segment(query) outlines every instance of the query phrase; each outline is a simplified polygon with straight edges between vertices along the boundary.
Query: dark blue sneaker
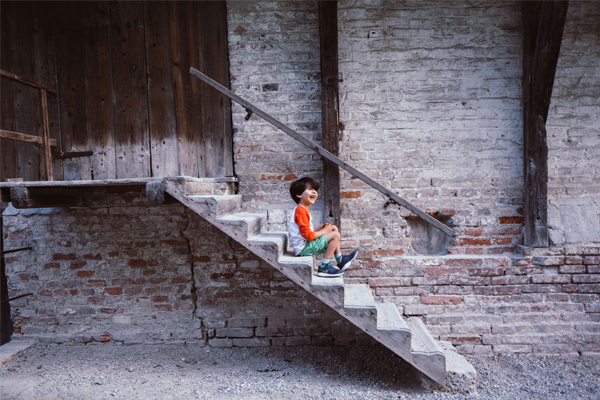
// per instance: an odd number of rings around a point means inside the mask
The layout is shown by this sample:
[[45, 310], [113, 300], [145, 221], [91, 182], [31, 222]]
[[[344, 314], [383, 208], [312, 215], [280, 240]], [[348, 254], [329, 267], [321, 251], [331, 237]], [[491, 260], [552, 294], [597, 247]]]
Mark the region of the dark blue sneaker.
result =
[[345, 271], [350, 265], [352, 261], [356, 259], [357, 255], [357, 250], [354, 250], [353, 252], [347, 255], [343, 255], [341, 261], [337, 266], [338, 267], [340, 271]]
[[335, 268], [329, 263], [325, 265], [321, 264], [318, 269], [317, 276], [324, 277], [335, 277], [342, 276], [344, 272]]

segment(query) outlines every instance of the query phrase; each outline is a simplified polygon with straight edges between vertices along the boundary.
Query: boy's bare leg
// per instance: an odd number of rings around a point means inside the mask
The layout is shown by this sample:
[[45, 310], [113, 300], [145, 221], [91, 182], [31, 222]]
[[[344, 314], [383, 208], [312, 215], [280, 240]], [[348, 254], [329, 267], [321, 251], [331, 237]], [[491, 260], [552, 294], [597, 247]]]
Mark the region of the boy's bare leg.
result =
[[[338, 243], [337, 247], [334, 252], [334, 254], [340, 254], [341, 252], [341, 243], [340, 245], [341, 239], [341, 233], [340, 236], [340, 241], [338, 241]], [[338, 232], [339, 233], [337, 226], [333, 225], [332, 224], [332, 228], [334, 232]]]
[[326, 234], [326, 237], [328, 241], [328, 245], [323, 257], [326, 259], [331, 259], [335, 253], [333, 252], [335, 251], [339, 252], [340, 235], [338, 230], [334, 231], [333, 231]]

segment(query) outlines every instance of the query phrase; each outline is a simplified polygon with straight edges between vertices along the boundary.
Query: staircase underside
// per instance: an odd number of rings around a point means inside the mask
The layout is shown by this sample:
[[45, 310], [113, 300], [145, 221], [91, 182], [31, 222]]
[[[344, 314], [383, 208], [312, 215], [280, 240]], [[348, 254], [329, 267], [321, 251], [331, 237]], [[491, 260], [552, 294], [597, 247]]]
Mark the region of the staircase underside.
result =
[[234, 194], [235, 178], [214, 178], [202, 179], [187, 177], [122, 179], [99, 181], [8, 182], [0, 184], [0, 202], [11, 202], [15, 208], [29, 208], [75, 206], [90, 206], [87, 196], [83, 195], [86, 188], [102, 186], [145, 186], [148, 203], [160, 204], [177, 200], [265, 261], [369, 335], [411, 364], [423, 374], [446, 389], [458, 392], [470, 392], [474, 387], [476, 371], [462, 356], [456, 353], [450, 343], [442, 343], [443, 347], [435, 341], [419, 318], [409, 318], [405, 321], [393, 303], [376, 303], [368, 284], [345, 284], [342, 277], [324, 278], [315, 275], [314, 257], [295, 257], [292, 252], [287, 252], [287, 236], [285, 232], [266, 232], [266, 214], [241, 212], [241, 196]]
[[474, 383], [476, 373], [473, 367], [447, 343], [443, 348], [435, 341], [419, 318], [409, 318], [405, 322], [394, 303], [376, 303], [368, 284], [344, 284], [343, 277], [329, 278], [318, 277], [314, 272], [314, 257], [297, 257], [287, 250], [287, 236], [285, 232], [265, 232], [266, 224], [266, 214], [241, 212], [241, 195], [234, 195], [232, 190], [227, 190], [219, 194], [206, 194], [186, 184], [184, 179], [164, 179], [164, 191], [265, 261], [369, 335], [401, 357], [438, 384], [454, 391], [470, 391]]

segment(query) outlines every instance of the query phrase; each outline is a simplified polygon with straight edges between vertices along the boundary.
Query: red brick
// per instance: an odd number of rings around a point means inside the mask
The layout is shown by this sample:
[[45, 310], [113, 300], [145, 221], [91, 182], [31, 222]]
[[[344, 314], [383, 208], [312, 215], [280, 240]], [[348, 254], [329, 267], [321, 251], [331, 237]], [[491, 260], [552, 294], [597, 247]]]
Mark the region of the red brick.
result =
[[445, 338], [453, 344], [480, 344], [481, 342], [481, 338], [477, 336], [470, 337], [460, 336], [451, 336]]
[[136, 249], [131, 249], [123, 251], [123, 254], [129, 257], [137, 257], [138, 255], [138, 250]]
[[261, 175], [260, 179], [261, 181], [270, 180], [281, 180], [283, 179], [283, 175]]
[[[156, 260], [148, 260], [148, 266], [150, 267], [154, 267], [158, 265], [158, 261]], [[166, 268], [165, 269], [166, 271]]]
[[524, 218], [523, 217], [519, 217], [511, 216], [509, 217], [500, 217], [499, 220], [500, 224], [521, 224], [524, 222]]
[[362, 266], [365, 268], [370, 269], [376, 268], [380, 266], [381, 262], [379, 261], [366, 261], [368, 262], [363, 262]]
[[471, 276], [482, 276], [486, 277], [491, 276], [499, 276], [503, 275], [503, 269], [501, 268], [469, 268], [468, 271]]
[[136, 278], [134, 279], [129, 279], [128, 282], [129, 284], [134, 285], [143, 285], [147, 283], [147, 279], [143, 278]]
[[501, 237], [499, 238], [494, 238], [493, 243], [496, 244], [502, 245], [511, 244], [512, 242], [512, 238], [508, 237]]
[[549, 293], [547, 294], [546, 295], [546, 301], [551, 302], [567, 302], [569, 301], [569, 297], [567, 294], [563, 293]]
[[47, 263], [44, 265], [44, 269], [60, 269], [60, 264], [58, 263]]
[[572, 284], [568, 285], [562, 285], [562, 292], [567, 293], [575, 293], [577, 290], [577, 285], [575, 284]]
[[483, 229], [481, 228], [465, 228], [464, 231], [464, 235], [469, 236], [481, 236], [483, 232]]
[[82, 256], [84, 259], [91, 260], [102, 260], [102, 256], [99, 254], [94, 255], [92, 254], [85, 254]]
[[293, 181], [293, 180], [297, 179], [297, 175], [293, 174], [287, 174], [284, 179], [289, 182], [289, 181]]
[[124, 290], [124, 294], [129, 295], [136, 295], [141, 293], [142, 289], [141, 287], [125, 287]]
[[564, 274], [578, 274], [585, 273], [586, 271], [586, 267], [582, 265], [564, 265], [559, 267], [559, 273]]
[[146, 241], [138, 241], [140, 242], [135, 242], [135, 246], [138, 247], [149, 247], [147, 246], [155, 247], [152, 242]]
[[97, 286], [106, 286], [106, 281], [104, 280], [88, 280], [88, 284], [90, 285]]
[[494, 228], [487, 230], [486, 229], [486, 234], [493, 236], [508, 235], [519, 235], [522, 231], [521, 227], [502, 227], [498, 228]]
[[573, 283], [596, 283], [600, 282], [600, 275], [595, 274], [593, 275], [577, 275], [573, 276]]
[[431, 295], [427, 296], [421, 296], [421, 304], [443, 305], [454, 304], [460, 304], [462, 301], [461, 297], [455, 296], [436, 296]]
[[189, 244], [187, 240], [176, 240], [170, 239], [172, 240], [161, 240], [160, 244], [165, 244], [174, 247], [188, 247]]
[[106, 254], [110, 257], [115, 257], [119, 256], [119, 252], [117, 251], [111, 251]]
[[600, 256], [587, 256], [583, 258], [583, 264], [588, 265], [596, 265], [600, 264]]
[[130, 281], [130, 279], [120, 278], [116, 279], [113, 279], [110, 283], [114, 286], [123, 286], [127, 285]]
[[76, 258], [76, 254], [72, 253], [69, 254], [57, 253], [53, 255], [53, 260], [57, 261], [60, 260], [75, 260]]
[[93, 296], [95, 294], [95, 290], [93, 289], [81, 289], [81, 294], [84, 296]]
[[77, 272], [77, 276], [81, 278], [88, 278], [92, 276], [95, 272], [94, 271], [90, 271], [82, 270]]
[[164, 277], [160, 278], [150, 278], [149, 281], [150, 284], [158, 284], [166, 282], [168, 278]]
[[76, 289], [72, 289], [74, 290], [69, 290], [69, 292], [72, 296], [76, 296], [77, 295], [79, 291]]
[[144, 270], [143, 273], [144, 276], [153, 275], [157, 273], [158, 272], [154, 269], [146, 269], [148, 270]]
[[459, 238], [454, 241], [454, 245], [457, 246], [476, 246], [487, 245], [491, 244], [491, 239], [489, 238]]
[[371, 253], [376, 256], [388, 257], [395, 256], [399, 256], [404, 254], [404, 250], [402, 249], [386, 250], [380, 249], [382, 250], [375, 250]]
[[600, 274], [600, 265], [588, 265], [587, 268], [587, 272], [591, 274]]
[[573, 265], [577, 265], [582, 264], [583, 260], [584, 259], [580, 256], [565, 256], [564, 263], [565, 261], [565, 264]]
[[158, 305], [152, 305], [151, 308], [154, 311], [170, 311], [172, 310], [172, 306], [167, 304], [162, 304]]
[[535, 284], [566, 284], [571, 283], [571, 275], [562, 275], [542, 274], [538, 274], [531, 277], [531, 282]]
[[89, 303], [97, 305], [102, 305], [104, 302], [105, 301], [104, 296], [100, 296], [102, 297], [90, 297], [87, 299]]
[[210, 262], [210, 257], [208, 256], [194, 256], [193, 259], [194, 262]]
[[347, 191], [345, 192], [340, 192], [340, 198], [358, 198], [361, 196], [361, 192], [359, 191]]
[[368, 281], [369, 286], [374, 287], [389, 287], [406, 286], [410, 286], [411, 281], [410, 278], [370, 278]]
[[164, 303], [169, 301], [168, 296], [153, 296], [152, 299], [153, 302], [158, 303]]
[[84, 267], [88, 263], [85, 261], [82, 261], [78, 262], [71, 262], [69, 266], [69, 268], [74, 270], [75, 269], [79, 269]]
[[450, 258], [445, 260], [445, 265], [448, 266], [467, 266], [465, 267], [472, 266], [478, 266], [482, 265], [482, 260], [479, 258]]
[[495, 295], [503, 295], [520, 294], [521, 292], [521, 287], [519, 286], [495, 286], [497, 287], [493, 287], [492, 293]]
[[36, 274], [35, 273], [31, 274], [25, 274], [23, 273], [18, 275], [21, 280], [38, 280], [39, 278], [40, 277]]
[[129, 261], [129, 266], [134, 267], [146, 267], [147, 265], [147, 261], [145, 260], [137, 259], [133, 259]]
[[192, 305], [189, 303], [176, 303], [172, 306], [177, 310], [181, 310], [183, 311], [190, 310], [192, 309]]
[[514, 275], [506, 275], [504, 276], [496, 276], [491, 278], [492, 285], [512, 285], [527, 284], [530, 280], [530, 276]]
[[104, 287], [103, 293], [110, 295], [121, 295], [122, 293], [122, 288], [120, 287], [106, 287], [105, 289]]
[[190, 282], [190, 279], [188, 277], [180, 276], [178, 277], [171, 278], [171, 283], [175, 284], [180, 283], [186, 283]]
[[465, 249], [465, 254], [468, 254], [479, 255], [483, 254], [484, 250], [483, 248], [474, 248], [470, 247]]
[[466, 269], [462, 268], [453, 267], [449, 268], [437, 267], [435, 268], [426, 268], [425, 271], [426, 274], [432, 276], [446, 275], [455, 274], [464, 274]]
[[57, 289], [53, 291], [53, 296], [67, 296], [68, 294], [68, 292], [66, 290], [62, 289]]
[[114, 242], [115, 245], [122, 248], [132, 248], [134, 244], [134, 242], [123, 242], [117, 241], [119, 242]]

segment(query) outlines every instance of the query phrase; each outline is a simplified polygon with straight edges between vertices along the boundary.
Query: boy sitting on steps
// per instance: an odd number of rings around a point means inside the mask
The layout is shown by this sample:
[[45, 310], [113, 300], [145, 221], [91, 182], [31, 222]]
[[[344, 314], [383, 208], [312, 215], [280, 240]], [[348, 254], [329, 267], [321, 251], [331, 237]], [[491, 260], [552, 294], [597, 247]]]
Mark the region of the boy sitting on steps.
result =
[[[290, 241], [296, 256], [310, 256], [324, 253], [317, 275], [323, 277], [332, 277], [341, 276], [358, 254], [356, 249], [350, 254], [342, 256], [340, 248], [340, 234], [338, 228], [334, 225], [325, 223], [313, 231], [312, 219], [308, 207], [315, 203], [318, 196], [317, 191], [320, 185], [310, 177], [305, 177], [292, 182], [290, 189], [290, 193], [293, 200], [298, 204], [288, 224], [288, 232]], [[337, 269], [330, 264], [330, 260], [334, 254], [337, 262]]]

